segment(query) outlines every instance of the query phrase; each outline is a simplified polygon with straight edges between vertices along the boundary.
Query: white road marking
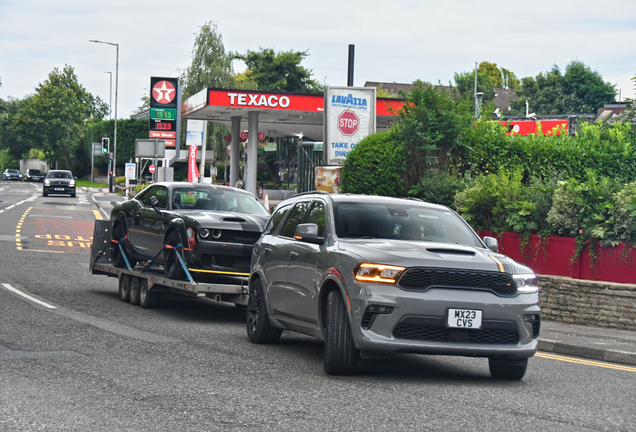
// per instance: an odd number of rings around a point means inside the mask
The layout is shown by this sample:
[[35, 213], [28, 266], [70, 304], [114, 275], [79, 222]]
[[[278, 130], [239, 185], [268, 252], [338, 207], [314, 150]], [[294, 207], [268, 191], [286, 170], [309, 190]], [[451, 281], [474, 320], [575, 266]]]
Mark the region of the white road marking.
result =
[[7, 290], [23, 297], [35, 303], [50, 309], [56, 309], [56, 307], [44, 302], [37, 299], [24, 293], [19, 290], [14, 288], [11, 285], [4, 283], [1, 285]]

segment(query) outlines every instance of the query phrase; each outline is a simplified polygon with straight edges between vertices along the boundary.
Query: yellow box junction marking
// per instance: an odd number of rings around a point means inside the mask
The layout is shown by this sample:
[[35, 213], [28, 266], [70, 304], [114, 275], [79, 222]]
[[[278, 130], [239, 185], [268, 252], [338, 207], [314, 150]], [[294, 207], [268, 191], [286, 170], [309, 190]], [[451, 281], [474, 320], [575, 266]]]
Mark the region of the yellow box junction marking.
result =
[[20, 219], [18, 224], [16, 228], [16, 246], [17, 250], [22, 250], [21, 235], [21, 228], [27, 215], [33, 207], [29, 207], [25, 212]]
[[71, 247], [90, 248], [92, 243], [93, 237], [89, 237], [86, 239], [82, 236], [78, 236], [73, 239], [68, 235], [62, 235], [58, 234], [54, 235], [48, 234], [40, 234], [34, 236], [35, 238], [48, 240], [47, 246], [66, 247]]

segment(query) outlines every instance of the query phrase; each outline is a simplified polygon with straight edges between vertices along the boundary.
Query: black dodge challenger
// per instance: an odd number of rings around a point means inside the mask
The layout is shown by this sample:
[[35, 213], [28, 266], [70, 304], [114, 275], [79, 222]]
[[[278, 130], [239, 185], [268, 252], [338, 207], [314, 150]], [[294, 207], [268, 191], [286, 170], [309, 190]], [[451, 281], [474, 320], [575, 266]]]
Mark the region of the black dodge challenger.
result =
[[126, 263], [119, 247], [121, 245], [132, 268], [139, 262], [151, 261], [163, 265], [166, 277], [183, 280], [187, 275], [177, 256], [177, 252], [183, 257], [189, 272], [195, 280], [210, 280], [221, 281], [231, 278], [249, 276], [251, 254], [253, 245], [260, 236], [270, 215], [254, 195], [243, 190], [224, 186], [178, 182], [164, 182], [149, 186], [132, 199], [118, 204], [112, 209], [110, 218], [113, 222], [112, 239], [118, 241], [111, 244], [111, 260], [116, 267], [124, 267]]

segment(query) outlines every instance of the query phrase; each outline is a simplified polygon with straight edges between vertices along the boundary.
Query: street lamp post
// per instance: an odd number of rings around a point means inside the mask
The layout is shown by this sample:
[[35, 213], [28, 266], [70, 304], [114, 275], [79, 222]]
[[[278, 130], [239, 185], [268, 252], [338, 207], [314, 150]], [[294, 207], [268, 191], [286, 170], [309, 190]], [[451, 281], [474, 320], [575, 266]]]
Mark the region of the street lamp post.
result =
[[[118, 86], [118, 68], [119, 48], [119, 44], [115, 43], [106, 42], [97, 40], [90, 40], [89, 42], [97, 43], [101, 43], [111, 45], [116, 47], [116, 76], [115, 95], [114, 130], [113, 157], [112, 162], [113, 172], [116, 176], [116, 160], [117, 138], [117, 108]], [[114, 191], [114, 180], [111, 176], [111, 180], [109, 186], [109, 191], [112, 192]]]
[[110, 81], [109, 79], [110, 84], [109, 91], [109, 119], [112, 119], [112, 72], [104, 72], [107, 73], [109, 74]]

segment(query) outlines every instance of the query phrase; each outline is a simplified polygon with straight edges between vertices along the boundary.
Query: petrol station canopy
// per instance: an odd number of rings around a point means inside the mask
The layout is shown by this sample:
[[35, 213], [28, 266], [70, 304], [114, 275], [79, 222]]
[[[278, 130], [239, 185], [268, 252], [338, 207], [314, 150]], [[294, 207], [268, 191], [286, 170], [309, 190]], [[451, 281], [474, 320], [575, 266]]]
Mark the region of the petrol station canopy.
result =
[[[323, 128], [324, 96], [305, 94], [228, 89], [207, 88], [203, 90], [184, 101], [182, 105], [182, 118], [189, 119], [204, 120], [229, 126], [232, 124], [232, 118], [240, 118], [242, 122], [248, 122], [249, 113], [258, 113], [258, 131], [269, 137], [301, 137], [306, 140], [317, 141], [323, 141]], [[392, 122], [397, 120], [395, 113], [402, 105], [402, 100], [378, 98], [376, 126], [377, 130], [382, 130], [388, 128]]]

